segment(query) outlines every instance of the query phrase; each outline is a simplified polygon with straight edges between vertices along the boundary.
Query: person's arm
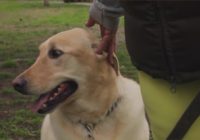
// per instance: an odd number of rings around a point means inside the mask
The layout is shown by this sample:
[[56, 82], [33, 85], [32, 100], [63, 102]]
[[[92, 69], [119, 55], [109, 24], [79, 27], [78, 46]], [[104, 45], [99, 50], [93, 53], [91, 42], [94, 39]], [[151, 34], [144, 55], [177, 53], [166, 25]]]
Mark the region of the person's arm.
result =
[[119, 0], [94, 0], [94, 1], [91, 7], [90, 8], [90, 16], [97, 22], [101, 25], [110, 30], [116, 30], [118, 26], [119, 21], [119, 17], [123, 14], [123, 9], [124, 8], [120, 7]]
[[123, 13], [123, 8], [121, 8], [119, 4], [119, 0], [94, 0], [93, 3], [90, 8], [90, 17], [87, 23], [86, 24], [87, 27], [91, 27], [96, 23], [100, 25], [101, 34], [102, 38], [96, 51], [96, 53], [100, 54], [104, 51], [108, 53], [108, 61], [112, 66], [113, 64], [113, 53], [116, 49], [116, 34], [119, 22], [119, 18]]

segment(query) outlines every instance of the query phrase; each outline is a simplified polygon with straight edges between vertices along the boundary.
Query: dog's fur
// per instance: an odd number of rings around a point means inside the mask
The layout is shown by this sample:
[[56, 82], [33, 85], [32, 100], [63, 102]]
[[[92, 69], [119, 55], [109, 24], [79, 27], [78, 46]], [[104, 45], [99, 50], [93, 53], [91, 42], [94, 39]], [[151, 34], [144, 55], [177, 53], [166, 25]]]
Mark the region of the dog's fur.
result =
[[[145, 116], [144, 107], [139, 87], [137, 83], [124, 77], [119, 74], [117, 75], [113, 68], [107, 63], [105, 55], [100, 55], [95, 53], [92, 47], [95, 43], [92, 35], [83, 29], [76, 28], [71, 30], [59, 33], [53, 36], [39, 46], [40, 52], [39, 56], [34, 64], [16, 78], [22, 77], [27, 80], [27, 93], [40, 95], [41, 94], [49, 91], [60, 83], [68, 79], [74, 79], [78, 84], [78, 88], [75, 93], [58, 106], [51, 112], [46, 115], [42, 125], [41, 140], [88, 140], [92, 139], [99, 140], [149, 140], [149, 128]], [[54, 59], [49, 58], [48, 53], [53, 47], [62, 50], [64, 53], [60, 58]], [[95, 124], [95, 128], [86, 128], [90, 124]], [[110, 110], [109, 114], [105, 115], [105, 114]]]

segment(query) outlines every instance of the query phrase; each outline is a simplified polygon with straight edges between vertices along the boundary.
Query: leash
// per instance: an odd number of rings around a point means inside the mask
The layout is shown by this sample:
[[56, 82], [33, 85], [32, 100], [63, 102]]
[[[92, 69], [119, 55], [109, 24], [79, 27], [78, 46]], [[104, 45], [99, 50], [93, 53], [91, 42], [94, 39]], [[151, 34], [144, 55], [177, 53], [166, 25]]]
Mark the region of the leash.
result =
[[188, 107], [179, 120], [176, 125], [167, 138], [167, 140], [182, 140], [185, 135], [189, 129], [190, 129], [192, 125], [199, 116], [200, 114], [200, 91], [195, 97]]

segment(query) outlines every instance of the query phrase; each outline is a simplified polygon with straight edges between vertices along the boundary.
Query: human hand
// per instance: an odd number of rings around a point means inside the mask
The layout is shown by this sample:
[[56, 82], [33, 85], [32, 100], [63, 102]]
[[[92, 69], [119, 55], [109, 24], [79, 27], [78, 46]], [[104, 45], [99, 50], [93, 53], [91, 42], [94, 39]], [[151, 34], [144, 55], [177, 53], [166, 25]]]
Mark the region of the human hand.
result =
[[95, 21], [92, 17], [90, 17], [87, 22], [86, 25], [87, 27], [91, 27], [95, 25], [96, 24], [98, 24], [100, 26], [101, 36], [102, 38], [100, 42], [98, 48], [97, 46], [96, 53], [98, 54], [102, 54], [103, 52], [107, 52], [108, 55], [107, 58], [109, 64], [113, 65], [114, 61], [113, 63], [113, 57], [114, 53], [116, 50], [116, 30], [113, 30], [107, 29], [103, 26]]

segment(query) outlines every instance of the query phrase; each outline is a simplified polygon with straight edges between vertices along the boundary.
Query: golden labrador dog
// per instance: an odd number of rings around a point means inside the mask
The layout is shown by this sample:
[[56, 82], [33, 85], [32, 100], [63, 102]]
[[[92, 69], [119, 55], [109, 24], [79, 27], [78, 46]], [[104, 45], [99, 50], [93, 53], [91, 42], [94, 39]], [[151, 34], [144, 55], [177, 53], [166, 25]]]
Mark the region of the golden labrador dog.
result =
[[100, 55], [95, 53], [93, 47], [95, 38], [86, 31], [82, 29], [77, 28], [71, 30], [65, 31], [57, 34], [51, 37], [39, 46], [40, 53], [35, 63], [21, 74], [12, 82], [15, 89], [24, 94], [35, 94], [39, 96], [31, 108], [35, 112], [46, 114], [42, 127], [41, 134], [41, 140], [149, 140], [149, 129], [145, 115], [143, 102], [140, 91], [139, 85], [135, 82], [122, 76], [107, 63], [105, 54]]

